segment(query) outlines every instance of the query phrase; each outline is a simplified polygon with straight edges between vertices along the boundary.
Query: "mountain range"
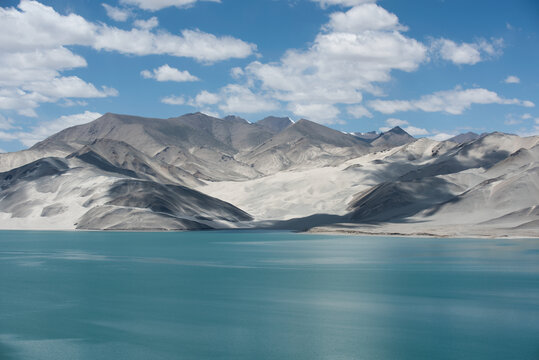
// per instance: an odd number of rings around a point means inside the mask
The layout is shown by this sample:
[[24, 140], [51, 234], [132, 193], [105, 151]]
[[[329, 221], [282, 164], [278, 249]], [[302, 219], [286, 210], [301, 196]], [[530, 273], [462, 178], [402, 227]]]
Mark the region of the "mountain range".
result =
[[481, 134], [467, 133], [442, 142], [424, 138], [416, 139], [398, 126], [384, 133], [344, 133], [304, 119], [294, 122], [285, 117], [269, 117], [253, 123], [236, 116], [228, 116], [222, 119], [198, 113], [166, 119], [148, 118], [107, 113], [95, 121], [63, 130], [23, 151], [0, 154], [0, 229], [172, 230], [192, 230], [238, 228], [284, 229], [352, 233], [451, 236], [539, 236], [539, 136], [523, 137], [500, 133]]

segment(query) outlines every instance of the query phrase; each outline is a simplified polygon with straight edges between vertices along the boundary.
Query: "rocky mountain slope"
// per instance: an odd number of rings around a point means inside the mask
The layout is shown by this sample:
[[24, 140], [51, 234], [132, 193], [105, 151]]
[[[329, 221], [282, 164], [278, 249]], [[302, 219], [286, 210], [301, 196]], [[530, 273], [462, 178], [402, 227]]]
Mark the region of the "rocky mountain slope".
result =
[[66, 129], [24, 151], [0, 155], [0, 229], [80, 229], [177, 230], [231, 228], [273, 228], [297, 230], [409, 234], [504, 236], [539, 236], [539, 137], [522, 138], [514, 135], [494, 133], [478, 136], [467, 134], [444, 142], [414, 138], [398, 127], [384, 133], [364, 137], [340, 132], [306, 120], [293, 122], [288, 118], [268, 117], [253, 124], [235, 115], [220, 119], [198, 113], [167, 119], [155, 119], [109, 113], [90, 123]]

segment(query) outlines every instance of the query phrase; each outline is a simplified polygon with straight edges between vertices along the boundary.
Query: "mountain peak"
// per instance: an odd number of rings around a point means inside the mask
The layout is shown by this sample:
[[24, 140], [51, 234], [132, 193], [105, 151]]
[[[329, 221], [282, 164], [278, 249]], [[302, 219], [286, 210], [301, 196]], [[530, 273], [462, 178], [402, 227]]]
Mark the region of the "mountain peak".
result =
[[395, 126], [395, 127], [386, 132], [382, 133], [375, 139], [370, 144], [376, 147], [387, 148], [403, 145], [415, 141], [415, 138], [409, 134], [399, 126]]
[[470, 132], [463, 133], [455, 136], [447, 140], [449, 141], [460, 144], [464, 143], [478, 139], [481, 135], [478, 134], [474, 132], [468, 131]]
[[287, 117], [281, 117], [269, 116], [259, 121], [258, 120], [256, 124], [261, 126], [272, 132], [277, 133], [283, 130], [289, 126], [293, 124], [293, 122]]
[[229, 121], [239, 122], [246, 123], [250, 123], [249, 121], [241, 117], [234, 115], [228, 115], [223, 118], [223, 119]]
[[408, 133], [399, 126], [396, 126], [394, 127], [388, 131], [386, 132], [389, 133], [390, 133], [402, 135], [409, 135]]

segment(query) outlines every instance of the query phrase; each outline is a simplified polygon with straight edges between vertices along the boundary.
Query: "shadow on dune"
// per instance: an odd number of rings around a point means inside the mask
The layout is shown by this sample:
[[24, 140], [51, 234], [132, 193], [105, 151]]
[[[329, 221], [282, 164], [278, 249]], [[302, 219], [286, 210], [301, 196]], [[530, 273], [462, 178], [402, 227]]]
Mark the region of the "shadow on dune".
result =
[[404, 223], [409, 222], [408, 218], [417, 214], [422, 211], [432, 208], [455, 197], [455, 187], [445, 180], [437, 178], [427, 178], [422, 180], [387, 182], [377, 185], [363, 192], [357, 194], [348, 206], [349, 213], [345, 215], [316, 214], [301, 218], [296, 218], [284, 221], [268, 221], [257, 224], [257, 228], [263, 229], [286, 230], [306, 230], [313, 227], [334, 225], [347, 226], [343, 224], [361, 224], [378, 225], [384, 223]]
[[326, 226], [349, 221], [349, 219], [346, 215], [342, 216], [329, 214], [316, 214], [305, 217], [286, 220], [264, 221], [257, 224], [256, 228], [266, 230], [288, 230], [303, 231], [318, 226]]

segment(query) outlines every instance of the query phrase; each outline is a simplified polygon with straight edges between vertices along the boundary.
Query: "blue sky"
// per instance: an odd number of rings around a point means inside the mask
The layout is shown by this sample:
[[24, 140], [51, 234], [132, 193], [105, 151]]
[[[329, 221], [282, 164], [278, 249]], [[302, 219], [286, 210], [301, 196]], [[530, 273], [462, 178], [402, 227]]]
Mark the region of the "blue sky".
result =
[[233, 113], [254, 122], [268, 115], [289, 116], [293, 119], [307, 118], [343, 131], [381, 131], [398, 124], [414, 135], [443, 139], [461, 132], [501, 131], [526, 135], [539, 134], [539, 3], [534, 0], [493, 1], [489, 0], [250, 0], [145, 0], [69, 1], [65, 0], [14, 1], [0, 3], [0, 151], [20, 150], [66, 127], [90, 121], [104, 113], [111, 112], [163, 118], [199, 111], [221, 117]]

